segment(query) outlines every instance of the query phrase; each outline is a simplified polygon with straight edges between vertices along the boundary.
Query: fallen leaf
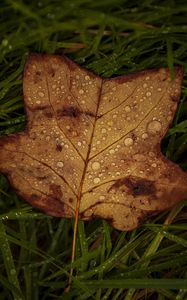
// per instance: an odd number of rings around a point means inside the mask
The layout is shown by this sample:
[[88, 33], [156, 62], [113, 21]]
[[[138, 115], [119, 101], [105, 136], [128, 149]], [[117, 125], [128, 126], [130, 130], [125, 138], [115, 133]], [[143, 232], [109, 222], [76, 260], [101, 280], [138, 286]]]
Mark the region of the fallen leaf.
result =
[[187, 192], [187, 175], [175, 164], [164, 157], [160, 150], [160, 142], [172, 121], [180, 95], [183, 73], [180, 67], [175, 67], [175, 78], [171, 81], [168, 68], [148, 70], [134, 74], [110, 79], [103, 79], [80, 67], [65, 57], [50, 55], [34, 55], [29, 56], [25, 67], [23, 87], [25, 106], [28, 121], [26, 130], [22, 133], [0, 138], [0, 169], [7, 177], [18, 194], [32, 205], [51, 215], [61, 217], [73, 217], [76, 213], [83, 220], [90, 220], [94, 218], [103, 218], [111, 221], [114, 227], [120, 230], [131, 230], [136, 227], [146, 218], [156, 214], [186, 198]]

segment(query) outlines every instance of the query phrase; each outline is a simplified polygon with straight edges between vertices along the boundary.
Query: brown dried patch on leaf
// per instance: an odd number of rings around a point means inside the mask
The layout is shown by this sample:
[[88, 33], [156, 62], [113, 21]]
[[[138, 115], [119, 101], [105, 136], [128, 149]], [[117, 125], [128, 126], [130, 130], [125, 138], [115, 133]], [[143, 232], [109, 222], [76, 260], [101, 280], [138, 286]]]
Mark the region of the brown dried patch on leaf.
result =
[[102, 79], [75, 64], [65, 57], [52, 55], [30, 55], [25, 67], [23, 87], [25, 104], [28, 121], [27, 129], [22, 134], [0, 138], [0, 170], [6, 174], [19, 195], [34, 206], [54, 216], [65, 217], [74, 217], [78, 202], [80, 204], [79, 211], [79, 217], [84, 220], [90, 220], [94, 218], [104, 218], [111, 221], [115, 227], [121, 230], [130, 230], [138, 226], [144, 219], [172, 206], [176, 203], [186, 198], [187, 190], [187, 176], [177, 165], [167, 160], [160, 151], [160, 142], [172, 121], [180, 96], [183, 73], [180, 67], [175, 67], [175, 79], [171, 80], [167, 68], [148, 70], [127, 76], [123, 76], [112, 79]]

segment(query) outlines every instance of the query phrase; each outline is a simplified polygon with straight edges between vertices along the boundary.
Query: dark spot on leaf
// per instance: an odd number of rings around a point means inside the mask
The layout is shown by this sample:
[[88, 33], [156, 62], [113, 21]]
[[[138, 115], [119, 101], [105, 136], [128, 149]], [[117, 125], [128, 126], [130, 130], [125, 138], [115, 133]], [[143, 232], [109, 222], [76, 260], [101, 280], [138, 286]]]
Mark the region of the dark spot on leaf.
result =
[[55, 75], [55, 70], [53, 68], [49, 68], [48, 71], [49, 75], [52, 77], [56, 76]]
[[85, 111], [85, 113], [84, 111], [85, 115], [92, 117], [95, 117], [95, 114], [89, 111]]
[[79, 117], [81, 114], [81, 110], [80, 112], [79, 108], [71, 106], [66, 106], [68, 107], [65, 107], [61, 110], [60, 110], [57, 112], [58, 116], [63, 117], [61, 118], [66, 117], [76, 118]]
[[170, 95], [171, 99], [173, 102], [177, 102], [178, 100], [178, 95]]
[[62, 193], [60, 185], [52, 184], [49, 186], [49, 188], [53, 198], [58, 199], [56, 200], [61, 200], [63, 195], [63, 193]]
[[132, 141], [136, 141], [137, 137], [133, 131], [131, 134], [131, 138], [134, 140]]
[[36, 71], [34, 75], [34, 83], [36, 84], [41, 81], [42, 81], [42, 75], [41, 77], [42, 73], [40, 71]]
[[65, 207], [64, 203], [55, 198], [54, 198], [50, 197], [52, 198], [47, 198], [45, 202], [46, 207], [45, 208], [48, 213], [52, 215], [60, 216], [64, 214], [64, 205]]
[[67, 106], [62, 109], [63, 110], [58, 110], [57, 113], [58, 117], [64, 118], [62, 117], [78, 118], [81, 116], [79, 115], [86, 115], [91, 117], [95, 117], [95, 116], [92, 112], [88, 111], [83, 111], [78, 108], [78, 107], [71, 106]]
[[142, 214], [141, 215], [137, 217], [138, 225], [140, 225], [148, 219], [160, 213], [160, 210], [152, 210], [148, 211], [142, 211]]
[[34, 110], [37, 111], [44, 110], [42, 111], [46, 110], [44, 111], [51, 110], [50, 106], [48, 105], [42, 105], [35, 107]]
[[56, 147], [56, 151], [57, 151], [61, 152], [62, 150], [62, 146], [59, 144], [57, 144]]
[[31, 194], [31, 198], [30, 196], [31, 201], [34, 201], [38, 199], [38, 196], [35, 194]]
[[44, 111], [44, 114], [47, 118], [51, 119], [53, 116], [52, 112], [48, 111]]
[[154, 181], [152, 181], [145, 179], [133, 176], [129, 176], [118, 180], [110, 187], [109, 192], [112, 190], [116, 190], [120, 189], [121, 190], [136, 197], [136, 196], [145, 195], [155, 195], [156, 191]]
[[48, 176], [37, 176], [36, 178], [39, 180], [44, 180], [48, 178]]

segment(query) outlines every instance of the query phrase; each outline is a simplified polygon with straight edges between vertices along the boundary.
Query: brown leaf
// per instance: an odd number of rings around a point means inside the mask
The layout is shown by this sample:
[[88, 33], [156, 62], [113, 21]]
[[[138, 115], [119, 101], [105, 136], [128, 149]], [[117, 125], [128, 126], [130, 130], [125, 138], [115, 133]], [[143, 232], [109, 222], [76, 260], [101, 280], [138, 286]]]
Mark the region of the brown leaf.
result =
[[103, 218], [111, 221], [114, 227], [121, 230], [130, 230], [138, 226], [142, 220], [172, 206], [186, 197], [187, 191], [187, 176], [178, 166], [165, 158], [160, 151], [160, 142], [172, 121], [180, 95], [183, 72], [180, 67], [175, 67], [175, 79], [171, 80], [167, 68], [148, 70], [131, 75], [108, 79], [103, 79], [80, 67], [65, 57], [50, 55], [30, 55], [25, 67], [23, 88], [25, 104], [28, 122], [25, 132], [0, 139], [0, 170], [6, 174], [18, 194], [34, 206], [53, 216], [64, 217], [71, 217], [75, 215], [76, 207], [79, 211], [79, 219], [90, 220], [94, 218]]

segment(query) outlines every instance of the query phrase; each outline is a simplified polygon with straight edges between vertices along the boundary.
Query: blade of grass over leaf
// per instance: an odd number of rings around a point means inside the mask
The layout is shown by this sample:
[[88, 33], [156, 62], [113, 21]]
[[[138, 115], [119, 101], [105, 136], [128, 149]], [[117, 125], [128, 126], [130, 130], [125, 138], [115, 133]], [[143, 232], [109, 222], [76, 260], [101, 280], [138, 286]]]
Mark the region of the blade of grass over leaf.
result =
[[167, 41], [167, 63], [170, 70], [170, 75], [172, 80], [174, 77], [174, 65], [173, 50], [173, 45], [172, 40], [168, 38]]

